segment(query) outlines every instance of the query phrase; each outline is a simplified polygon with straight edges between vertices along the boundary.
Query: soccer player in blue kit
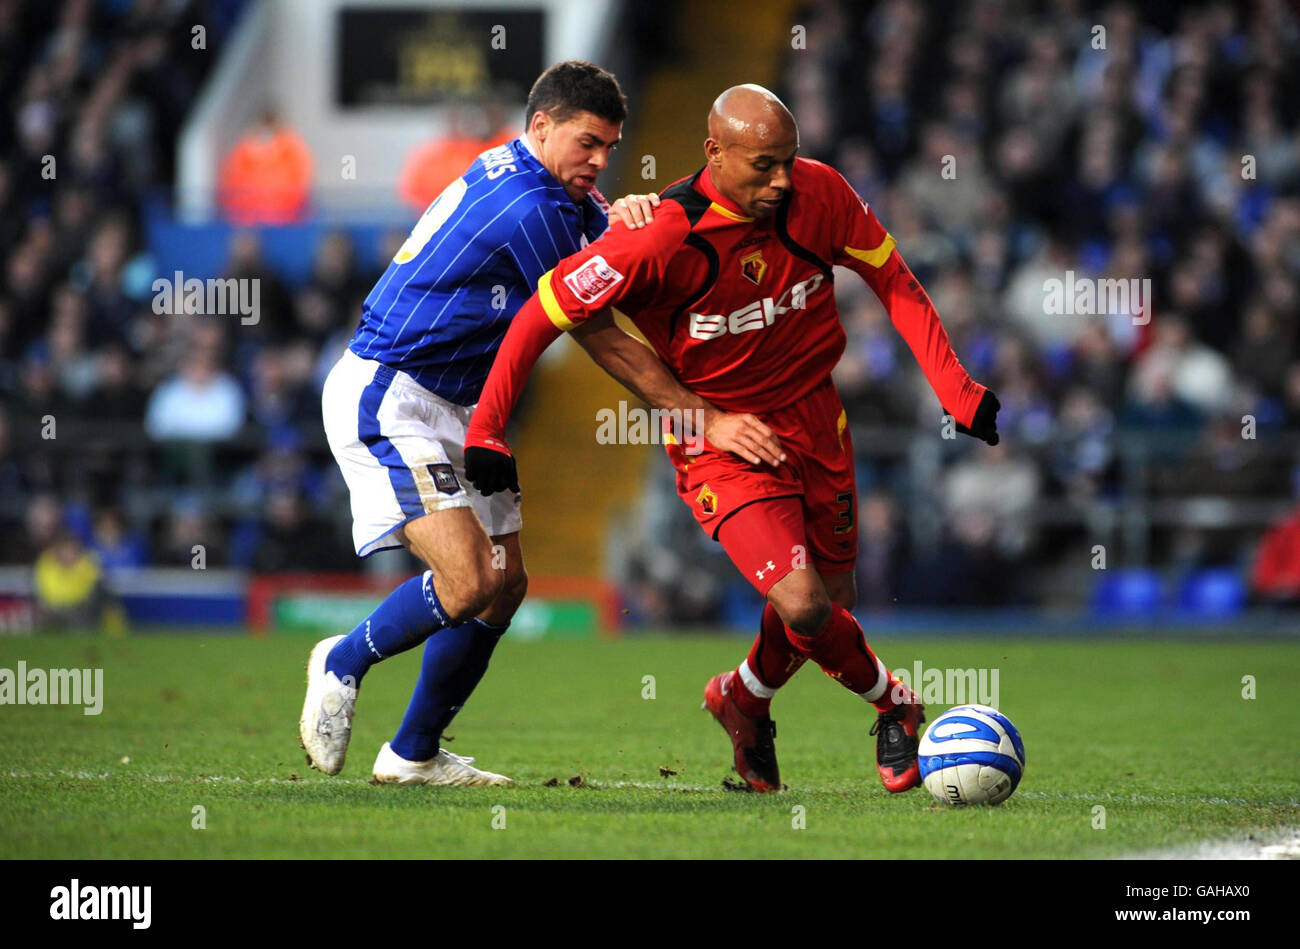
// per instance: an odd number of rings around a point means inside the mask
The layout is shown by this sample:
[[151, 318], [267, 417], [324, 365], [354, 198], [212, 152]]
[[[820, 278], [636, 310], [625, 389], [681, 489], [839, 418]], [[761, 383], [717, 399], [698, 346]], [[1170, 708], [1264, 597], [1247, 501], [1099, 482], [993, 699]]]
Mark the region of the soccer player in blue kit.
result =
[[[528, 96], [525, 133], [510, 143], [485, 152], [429, 206], [365, 301], [358, 331], [326, 380], [321, 402], [327, 439], [350, 490], [355, 552], [360, 556], [402, 544], [429, 568], [401, 584], [351, 633], [324, 639], [311, 650], [299, 738], [313, 767], [336, 775], [344, 765], [359, 685], [372, 664], [425, 642], [422, 669], [406, 714], [393, 739], [381, 747], [372, 775], [379, 784], [498, 785], [512, 782], [440, 747], [440, 736], [485, 673], [491, 654], [525, 595], [527, 581], [520, 545], [519, 485], [490, 497], [467, 489], [463, 446], [470, 418], [507, 327], [547, 271], [613, 227], [650, 227], [658, 196], [629, 196], [614, 202], [611, 219], [595, 184], [620, 136], [627, 105], [615, 77], [591, 63], [568, 60], [540, 75]], [[648, 345], [630, 345], [607, 311], [572, 335], [602, 368], [651, 406], [702, 418], [706, 440], [753, 463], [779, 464], [780, 445], [774, 434], [754, 415], [724, 412], [683, 388]]]
[[[363, 304], [360, 327], [324, 385], [322, 407], [328, 443], [350, 489], [354, 546], [359, 556], [403, 544], [430, 569], [398, 586], [355, 630], [317, 643], [309, 656], [307, 693], [300, 722], [300, 738], [313, 768], [335, 775], [343, 768], [359, 685], [372, 664], [425, 642], [422, 670], [404, 720], [374, 762], [373, 779], [384, 784], [507, 785], [510, 781], [440, 747], [441, 734], [483, 675], [490, 657], [526, 592], [518, 488], [489, 497], [467, 490], [462, 449], [466, 428], [497, 349], [515, 313], [536, 290], [539, 277], [606, 231], [609, 211], [594, 184], [620, 137], [627, 104], [614, 76], [589, 62], [569, 61], [552, 66], [537, 80], [528, 96], [525, 133], [510, 143], [485, 152], [429, 206]], [[621, 198], [612, 209], [624, 225], [637, 228], [650, 222], [657, 195]], [[645, 360], [659, 364], [647, 348]]]

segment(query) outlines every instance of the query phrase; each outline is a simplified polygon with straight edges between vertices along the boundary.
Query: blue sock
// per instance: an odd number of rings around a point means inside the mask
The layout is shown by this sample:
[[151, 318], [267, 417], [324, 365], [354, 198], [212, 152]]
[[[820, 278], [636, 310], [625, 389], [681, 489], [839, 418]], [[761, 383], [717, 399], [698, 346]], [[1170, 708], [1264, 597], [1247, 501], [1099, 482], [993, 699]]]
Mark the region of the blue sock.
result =
[[334, 646], [326, 659], [326, 672], [334, 672], [341, 680], [351, 675], [355, 686], [359, 687], [362, 678], [373, 664], [418, 645], [439, 629], [447, 625], [448, 620], [434, 590], [432, 570], [421, 575], [404, 581], [357, 627]]
[[466, 701], [486, 671], [491, 655], [507, 626], [495, 626], [476, 618], [458, 626], [445, 628], [427, 640], [424, 653], [421, 673], [404, 719], [391, 743], [392, 750], [407, 761], [428, 761], [437, 754], [442, 733]]

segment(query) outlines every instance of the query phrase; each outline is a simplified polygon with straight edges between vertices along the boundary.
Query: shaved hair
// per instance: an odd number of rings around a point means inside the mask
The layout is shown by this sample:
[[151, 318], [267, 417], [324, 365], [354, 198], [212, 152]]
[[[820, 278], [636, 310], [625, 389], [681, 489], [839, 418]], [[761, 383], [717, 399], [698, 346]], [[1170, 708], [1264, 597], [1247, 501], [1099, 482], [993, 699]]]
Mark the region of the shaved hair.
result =
[[762, 148], [770, 143], [797, 140], [797, 126], [792, 115], [780, 99], [764, 87], [754, 84], [743, 84], [726, 89], [714, 102], [708, 116], [708, 135], [725, 147], [732, 144]]

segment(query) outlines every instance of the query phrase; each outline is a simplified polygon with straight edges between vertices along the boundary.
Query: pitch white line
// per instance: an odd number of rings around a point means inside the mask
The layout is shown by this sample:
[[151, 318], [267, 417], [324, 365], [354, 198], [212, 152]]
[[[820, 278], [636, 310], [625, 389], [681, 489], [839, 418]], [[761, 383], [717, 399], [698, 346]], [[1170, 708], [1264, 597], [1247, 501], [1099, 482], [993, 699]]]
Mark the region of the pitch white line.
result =
[[[45, 772], [12, 770], [0, 777], [15, 779], [31, 779], [106, 780], [121, 779], [163, 784], [185, 783], [278, 784], [298, 784], [303, 780], [278, 777], [246, 778], [241, 776], [215, 775], [194, 775], [190, 776], [123, 772], [49, 771]], [[660, 782], [617, 781], [613, 782], [586, 781], [576, 789], [587, 788], [596, 790], [630, 788], [677, 791], [709, 792], [723, 790], [721, 785], [713, 787]], [[330, 784], [370, 784], [369, 778], [333, 778]], [[544, 787], [540, 782], [518, 785], [522, 787]], [[567, 787], [567, 781], [561, 781], [557, 787]]]
[[[63, 770], [55, 772], [11, 771], [2, 777], [17, 779], [111, 780], [116, 778], [154, 783], [229, 783], [260, 784], [277, 783], [292, 784], [299, 783], [299, 779], [270, 777], [250, 779], [239, 776], [206, 775], [180, 776], [121, 772], [117, 773], [101, 772], [80, 772]], [[360, 779], [337, 779], [336, 783], [369, 783]]]
[[1127, 794], [1118, 794], [1110, 792], [1085, 793], [1079, 792], [1057, 792], [1023, 791], [1015, 796], [1022, 799], [1054, 801], [1063, 800], [1073, 800], [1095, 802], [1126, 802], [1148, 804], [1171, 803], [1201, 803], [1215, 805], [1246, 806], [1283, 806], [1300, 807], [1300, 801], [1293, 799], [1274, 801], [1249, 800], [1240, 798], [1204, 797], [1185, 795], [1153, 795], [1137, 793]]
[[686, 785], [666, 782], [618, 781], [609, 782], [601, 781], [584, 782], [584, 786], [588, 786], [598, 790], [609, 789], [622, 789], [626, 788], [639, 789], [678, 791], [701, 792], [710, 792], [723, 790], [721, 784], [714, 786]]
[[1275, 859], [1300, 860], [1300, 829], [1287, 828], [1280, 830], [1262, 830], [1245, 837], [1221, 838], [1159, 850], [1145, 851], [1121, 856], [1116, 859], [1157, 860], [1260, 860]]
[[[179, 783], [300, 784], [303, 778], [266, 777], [257, 778], [223, 775], [176, 775], [123, 772], [49, 771], [30, 771], [10, 770], [0, 778], [29, 779], [111, 780], [116, 778], [164, 784]], [[1287, 806], [1300, 808], [1300, 800], [1253, 801], [1240, 798], [1202, 797], [1183, 795], [1166, 795], [1065, 792], [1021, 791], [1015, 798], [1042, 801], [1070, 801], [1151, 804], [1186, 803], [1237, 806]], [[723, 788], [721, 784], [711, 785], [683, 784], [666, 781], [597, 781], [586, 781], [575, 790], [585, 787], [595, 790], [616, 789], [636, 789], [703, 793], [738, 793]], [[843, 788], [800, 787], [792, 790], [807, 793], [836, 793]], [[336, 778], [331, 779], [331, 784], [370, 784], [369, 778]], [[542, 783], [526, 783], [519, 787], [542, 787]], [[561, 780], [558, 787], [567, 787], [567, 781]], [[1293, 846], [1300, 850], [1300, 841]]]

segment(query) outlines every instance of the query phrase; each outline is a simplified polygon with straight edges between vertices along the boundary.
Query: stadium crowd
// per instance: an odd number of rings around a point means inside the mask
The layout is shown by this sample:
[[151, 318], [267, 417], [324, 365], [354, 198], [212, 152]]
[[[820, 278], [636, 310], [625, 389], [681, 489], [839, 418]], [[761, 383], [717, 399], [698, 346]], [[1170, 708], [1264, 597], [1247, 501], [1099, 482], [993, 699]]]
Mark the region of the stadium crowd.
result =
[[[1008, 603], [1032, 598], [1015, 568], [1072, 555], [1092, 536], [1081, 520], [1045, 521], [1039, 513], [1139, 497], [1289, 498], [1300, 488], [1295, 449], [1300, 429], [1300, 122], [1300, 20], [1284, 2], [1039, 4], [979, 0], [965, 5], [817, 0], [800, 13], [807, 46], [787, 52], [779, 91], [800, 122], [803, 154], [832, 162], [874, 207], [931, 295], [968, 370], [1000, 394], [1002, 446], [943, 441], [932, 465], [892, 438], [939, 427], [938, 408], [880, 305], [858, 280], [836, 281], [850, 342], [836, 378], [858, 436], [862, 603]], [[236, 333], [229, 318], [164, 319], [150, 308], [154, 272], [141, 216], [154, 193], [171, 185], [177, 132], [243, 0], [0, 2], [0, 532], [0, 562], [28, 564], [69, 539], [94, 552], [103, 568], [190, 563], [200, 537], [209, 563], [262, 570], [352, 568], [341, 483], [319, 435], [319, 385], [351, 332], [374, 270], [339, 232], [322, 239], [311, 279], [295, 287], [266, 266], [252, 231], [232, 239], [226, 275], [260, 279], [262, 319]], [[657, 458], [637, 526], [641, 546], [612, 555], [638, 616], [655, 622], [712, 620], [731, 576], [675, 498], [654, 493], [669, 482]], [[1159, 533], [1149, 558], [1161, 565], [1247, 565], [1266, 524], [1219, 529], [1175, 528]], [[1044, 282], [1069, 277], [1150, 280], [1145, 314], [1060, 315], [1045, 304]], [[194, 50], [190, 23], [207, 23], [206, 48]]]
[[307, 285], [290, 288], [263, 265], [255, 234], [239, 231], [231, 242], [226, 276], [259, 278], [260, 319], [236, 335], [227, 317], [167, 318], [153, 309], [155, 268], [145, 236], [144, 208], [170, 187], [180, 126], [246, 1], [69, 0], [44, 5], [0, 0], [0, 512], [0, 531], [7, 539], [0, 562], [31, 565], [47, 550], [83, 570], [87, 550], [101, 571], [150, 565], [190, 565], [200, 543], [208, 566], [234, 565], [273, 570], [352, 566], [348, 549], [327, 513], [337, 509], [326, 493], [324, 457], [303, 449], [319, 439], [319, 380], [325, 349], [336, 355], [368, 285], [357, 270], [348, 240], [332, 234], [317, 247], [315, 272]]

